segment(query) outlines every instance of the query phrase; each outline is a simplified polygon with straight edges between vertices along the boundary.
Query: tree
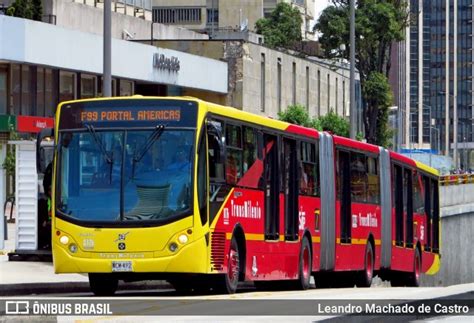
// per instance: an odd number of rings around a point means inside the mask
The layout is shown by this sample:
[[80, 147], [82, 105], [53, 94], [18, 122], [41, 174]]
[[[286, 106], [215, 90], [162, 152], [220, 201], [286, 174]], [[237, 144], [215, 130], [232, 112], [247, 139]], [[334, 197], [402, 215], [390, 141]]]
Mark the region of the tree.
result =
[[32, 14], [32, 19], [38, 21], [42, 21], [43, 8], [42, 7], [42, 1], [40, 0], [31, 0]]
[[[404, 40], [404, 31], [409, 22], [409, 16], [405, 0], [359, 0], [356, 10], [356, 67], [359, 72], [363, 98], [367, 106], [364, 110], [364, 122], [367, 141], [376, 144], [387, 144], [385, 137], [388, 126], [384, 111], [386, 107], [377, 105], [383, 100], [374, 99], [368, 96], [373, 94], [375, 89], [366, 89], [368, 79], [373, 81], [378, 80], [385, 84], [390, 70], [391, 51], [392, 43]], [[349, 39], [349, 0], [332, 0], [333, 4], [324, 10], [315, 26], [315, 30], [321, 34], [319, 41], [323, 48], [326, 57], [335, 59], [340, 58], [349, 59]], [[382, 85], [376, 93], [385, 98], [390, 94], [390, 88]], [[385, 89], [388, 93], [381, 93], [380, 89]], [[375, 84], [369, 82], [370, 87]], [[375, 71], [379, 74], [371, 74]]]
[[321, 131], [327, 131], [339, 136], [349, 137], [349, 130], [350, 126], [348, 121], [344, 118], [338, 115], [331, 109], [328, 114], [317, 118], [313, 120], [314, 129], [315, 128]]
[[328, 131], [336, 135], [347, 137], [349, 137], [349, 122], [342, 117], [337, 115], [332, 109], [327, 115], [316, 118], [311, 119], [305, 107], [301, 105], [289, 105], [286, 110], [278, 113], [279, 120], [299, 125], [310, 128], [314, 128], [320, 131]]
[[300, 41], [302, 38], [301, 31], [302, 19], [298, 8], [293, 7], [289, 4], [284, 2], [279, 2], [268, 18], [262, 18], [256, 21], [256, 32], [264, 36], [265, 44], [271, 47], [287, 47], [296, 41]]
[[42, 19], [42, 12], [43, 12], [41, 0], [15, 0], [10, 6], [7, 10], [7, 15], [39, 21], [43, 20]]
[[13, 16], [21, 18], [32, 19], [33, 17], [33, 12], [31, 2], [30, 0], [15, 0], [10, 6], [7, 10], [7, 14]]
[[308, 114], [307, 110], [304, 106], [296, 104], [298, 105], [292, 105], [288, 106], [286, 110], [278, 113], [279, 120], [307, 127], [312, 127], [313, 123]]
[[365, 83], [364, 89], [367, 105], [365, 121], [369, 124], [376, 124], [378, 127], [370, 127], [366, 134], [367, 141], [370, 142], [376, 143], [382, 146], [389, 147], [393, 132], [388, 125], [388, 116], [389, 112], [388, 109], [391, 104], [393, 99], [389, 84], [386, 76], [378, 72], [372, 72], [368, 77]]

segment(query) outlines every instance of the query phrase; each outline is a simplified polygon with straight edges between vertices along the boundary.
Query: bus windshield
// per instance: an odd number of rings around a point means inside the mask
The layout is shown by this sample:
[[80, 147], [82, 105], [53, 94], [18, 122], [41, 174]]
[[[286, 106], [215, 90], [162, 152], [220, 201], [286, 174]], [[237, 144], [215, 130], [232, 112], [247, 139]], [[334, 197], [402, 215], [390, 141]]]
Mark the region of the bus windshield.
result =
[[[96, 140], [91, 132], [65, 132], [60, 135], [60, 152], [58, 196], [58, 211], [62, 214], [78, 220], [89, 221], [100, 221], [164, 220], [190, 210], [191, 203], [192, 163], [194, 130], [166, 129], [153, 143], [149, 140], [156, 130], [110, 131], [95, 131]], [[121, 187], [123, 187], [123, 211], [121, 211]]]
[[[168, 121], [155, 120], [151, 123], [141, 120], [134, 127], [133, 120], [137, 120], [141, 110], [126, 112], [127, 108], [111, 109], [119, 112], [122, 116], [128, 113], [129, 123], [124, 120], [95, 122], [97, 118], [92, 114], [98, 112], [98, 120], [107, 108], [100, 110], [95, 107], [75, 110], [76, 119], [71, 118], [71, 111], [62, 112], [61, 118], [67, 116], [64, 123], [59, 123], [58, 157], [56, 183], [56, 214], [62, 218], [94, 224], [114, 224], [149, 221], [160, 222], [173, 220], [190, 214], [192, 203], [192, 178], [195, 132], [195, 118], [192, 123], [189, 115], [195, 116], [196, 110], [189, 108], [184, 124], [178, 120]], [[169, 108], [158, 107], [155, 116], [164, 111]], [[151, 109], [140, 105], [140, 109], [147, 109]]]

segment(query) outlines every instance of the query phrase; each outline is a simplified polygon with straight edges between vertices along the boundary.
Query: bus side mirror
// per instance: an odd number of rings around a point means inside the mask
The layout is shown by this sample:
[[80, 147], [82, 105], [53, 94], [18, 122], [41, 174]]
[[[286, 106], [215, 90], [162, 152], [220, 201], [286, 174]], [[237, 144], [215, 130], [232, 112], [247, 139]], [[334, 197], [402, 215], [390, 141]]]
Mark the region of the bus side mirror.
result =
[[219, 164], [223, 162], [223, 157], [222, 157], [224, 150], [224, 145], [222, 139], [222, 133], [220, 129], [213, 123], [208, 121], [207, 124], [207, 133], [209, 141], [210, 142], [212, 141], [218, 144], [214, 146], [215, 150], [215, 162]]
[[52, 128], [44, 128], [38, 133], [36, 143], [36, 162], [37, 172], [40, 173], [44, 173], [45, 170], [47, 166], [46, 164], [47, 160], [45, 150], [43, 141], [50, 142], [52, 142], [54, 138], [54, 129]]

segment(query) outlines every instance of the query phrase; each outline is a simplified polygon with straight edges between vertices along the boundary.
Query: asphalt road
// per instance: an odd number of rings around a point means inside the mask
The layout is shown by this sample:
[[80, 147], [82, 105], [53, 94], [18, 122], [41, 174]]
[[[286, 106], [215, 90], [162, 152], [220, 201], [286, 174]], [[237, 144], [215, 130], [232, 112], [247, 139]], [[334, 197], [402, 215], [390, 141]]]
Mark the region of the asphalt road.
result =
[[[35, 296], [46, 302], [64, 301], [68, 303], [110, 303], [113, 315], [104, 317], [98, 316], [54, 316], [52, 321], [63, 322], [83, 321], [92, 322], [151, 322], [162, 321], [207, 322], [211, 321], [226, 322], [306, 322], [315, 321], [344, 322], [396, 322], [419, 321], [442, 322], [474, 322], [474, 284], [467, 284], [446, 287], [402, 288], [381, 287], [332, 289], [312, 289], [305, 291], [258, 291], [252, 288], [244, 288], [234, 295], [181, 295], [171, 289], [151, 290], [120, 290], [114, 298], [98, 298], [89, 293], [48, 294]], [[387, 308], [388, 304], [401, 308], [405, 303], [416, 309], [420, 306], [431, 307], [431, 311], [437, 303], [446, 306], [469, 303], [468, 313], [450, 313], [406, 313], [402, 316], [396, 313], [371, 313], [359, 316], [354, 309], [347, 312], [349, 303], [353, 307], [361, 306], [364, 311], [373, 304]], [[323, 310], [328, 306], [332, 308], [340, 307], [343, 311], [337, 312]]]

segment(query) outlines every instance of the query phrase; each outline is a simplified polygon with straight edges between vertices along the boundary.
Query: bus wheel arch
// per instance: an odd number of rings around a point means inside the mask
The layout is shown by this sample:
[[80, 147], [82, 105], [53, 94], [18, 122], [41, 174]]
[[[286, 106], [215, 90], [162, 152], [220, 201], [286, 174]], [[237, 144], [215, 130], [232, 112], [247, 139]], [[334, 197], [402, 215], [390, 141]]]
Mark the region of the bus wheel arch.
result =
[[246, 267], [246, 244], [245, 235], [241, 225], [237, 224], [234, 228], [232, 235], [232, 238], [235, 238], [238, 245], [240, 262], [239, 275], [239, 281], [244, 281], [245, 279]]
[[306, 229], [303, 235], [302, 234], [301, 245], [299, 254], [298, 271], [298, 277], [296, 285], [297, 289], [305, 290], [309, 288], [312, 274], [313, 251], [312, 250], [312, 239], [310, 234]]
[[370, 287], [373, 279], [375, 270], [374, 271], [375, 265], [375, 247], [374, 238], [371, 232], [368, 237], [364, 254], [364, 267], [362, 271], [358, 273], [358, 278], [355, 284], [359, 287]]

